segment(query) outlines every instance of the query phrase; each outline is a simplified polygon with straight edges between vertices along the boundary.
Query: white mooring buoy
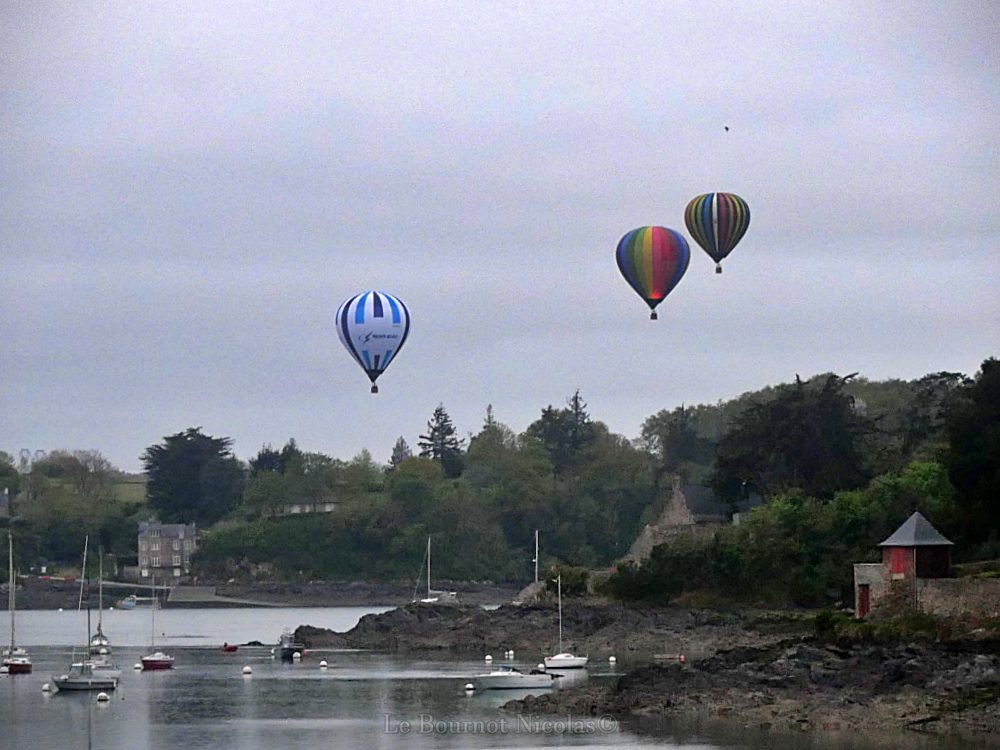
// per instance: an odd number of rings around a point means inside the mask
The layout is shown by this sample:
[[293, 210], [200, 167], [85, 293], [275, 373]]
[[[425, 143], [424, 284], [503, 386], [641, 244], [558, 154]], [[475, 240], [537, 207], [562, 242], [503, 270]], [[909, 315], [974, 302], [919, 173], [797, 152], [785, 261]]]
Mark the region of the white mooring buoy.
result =
[[42, 685], [41, 690], [42, 688], [42, 692], [47, 693], [51, 691], [51, 687], [50, 683], [47, 683], [47, 682]]
[[293, 652], [292, 657], [293, 661], [297, 661], [301, 660], [302, 656], [303, 655], [299, 652]]
[[248, 665], [243, 667], [242, 672], [243, 675], [251, 675], [252, 673], [252, 668]]
[[612, 656], [609, 656], [608, 660], [610, 664], [616, 664], [617, 660], [615, 656], [611, 655]]
[[536, 668], [538, 670], [544, 672], [546, 671], [546, 667], [544, 663], [539, 663]]
[[493, 661], [493, 657], [490, 655], [486, 655], [484, 660], [488, 663]]
[[110, 696], [105, 692], [99, 692], [96, 697], [97, 702], [101, 703], [105, 703], [110, 700]]
[[319, 664], [320, 669], [327, 669], [328, 667], [328, 662], [325, 660], [321, 660]]
[[137, 671], [142, 670], [142, 664], [140, 663], [135, 663], [133, 667], [133, 669]]
[[467, 683], [464, 687], [465, 691], [468, 693], [474, 692], [475, 690], [475, 685], [472, 683]]

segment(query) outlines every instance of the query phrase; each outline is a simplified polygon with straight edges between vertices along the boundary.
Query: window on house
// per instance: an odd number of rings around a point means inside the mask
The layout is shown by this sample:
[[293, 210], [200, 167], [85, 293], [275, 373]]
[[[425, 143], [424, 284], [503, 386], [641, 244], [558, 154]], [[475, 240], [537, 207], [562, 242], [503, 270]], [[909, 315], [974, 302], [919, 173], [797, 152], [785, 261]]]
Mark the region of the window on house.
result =
[[179, 555], [174, 555], [172, 561], [173, 561], [173, 565], [178, 566], [181, 564], [181, 556]]
[[153, 556], [155, 557], [151, 557], [151, 566], [155, 568], [160, 566], [160, 558], [157, 556]]
[[148, 564], [148, 559], [146, 555], [140, 555], [139, 559], [139, 563], [141, 567], [145, 568]]
[[175, 550], [179, 550], [180, 548], [180, 541], [178, 540], [174, 540], [173, 543], [173, 549]]
[[150, 546], [151, 550], [156, 551], [160, 550], [160, 546], [159, 541], [153, 541]]

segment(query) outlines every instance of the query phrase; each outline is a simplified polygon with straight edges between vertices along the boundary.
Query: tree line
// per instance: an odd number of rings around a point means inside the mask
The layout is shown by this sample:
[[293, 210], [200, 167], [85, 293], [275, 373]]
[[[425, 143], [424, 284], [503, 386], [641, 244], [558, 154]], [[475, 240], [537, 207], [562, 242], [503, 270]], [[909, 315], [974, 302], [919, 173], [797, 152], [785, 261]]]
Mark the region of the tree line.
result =
[[[958, 556], [984, 555], [995, 549], [1000, 528], [998, 462], [1000, 364], [990, 358], [973, 379], [957, 373], [935, 373], [913, 381], [882, 381], [830, 374], [770, 387], [713, 405], [683, 406], [649, 416], [635, 441], [615, 434], [591, 415], [579, 391], [560, 406], [549, 405], [520, 435], [502, 423], [488, 406], [479, 430], [461, 439], [443, 403], [434, 410], [413, 451], [404, 437], [397, 438], [388, 465], [379, 465], [366, 450], [348, 461], [304, 450], [291, 438], [279, 449], [266, 444], [246, 464], [234, 455], [230, 438], [209, 436], [196, 427], [168, 436], [143, 452], [146, 498], [121, 497], [119, 475], [98, 453], [54, 453], [22, 473], [7, 455], [0, 456], [0, 484], [17, 496], [15, 534], [24, 536], [26, 554], [70, 561], [79, 555], [83, 533], [96, 533], [105, 549], [127, 557], [135, 554], [135, 521], [154, 515], [166, 522], [197, 523], [205, 535], [195, 563], [201, 575], [340, 579], [413, 577], [418, 570], [428, 534], [434, 537], [435, 575], [455, 579], [526, 580], [531, 574], [534, 530], [542, 532], [543, 562], [598, 568], [615, 565], [645, 524], [657, 517], [674, 476], [711, 486], [718, 496], [734, 504], [753, 491], [767, 500], [743, 525], [719, 531], [711, 539], [658, 549], [642, 568], [620, 567], [608, 585], [617, 596], [665, 599], [699, 588], [728, 593], [774, 589], [766, 595], [806, 602], [843, 594], [851, 563], [872, 556], [877, 543], [917, 508], [955, 542]], [[286, 515], [289, 506], [336, 502], [333, 514]]]

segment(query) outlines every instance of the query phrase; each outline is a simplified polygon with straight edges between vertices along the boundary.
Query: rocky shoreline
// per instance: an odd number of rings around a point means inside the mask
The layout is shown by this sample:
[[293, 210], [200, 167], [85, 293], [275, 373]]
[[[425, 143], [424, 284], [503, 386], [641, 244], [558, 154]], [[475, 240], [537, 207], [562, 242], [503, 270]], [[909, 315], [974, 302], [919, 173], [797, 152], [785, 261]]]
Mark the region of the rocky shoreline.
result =
[[[805, 624], [801, 620], [751, 613], [634, 606], [606, 603], [563, 602], [564, 647], [606, 661], [612, 654], [622, 663], [640, 663], [661, 655], [675, 656], [681, 654], [694, 660], [714, 654], [722, 643], [731, 648], [764, 645], [804, 633]], [[394, 652], [423, 652], [446, 651], [486, 655], [511, 650], [538, 661], [544, 653], [552, 653], [558, 644], [558, 611], [553, 603], [522, 605], [504, 605], [494, 611], [467, 605], [458, 606], [411, 604], [377, 615], [365, 615], [353, 629], [343, 634], [304, 625], [296, 630], [296, 637], [312, 648], [352, 648]]]
[[[619, 604], [564, 602], [564, 644], [572, 651], [589, 654], [594, 665], [615, 655], [625, 676], [509, 702], [504, 710], [534, 715], [613, 716], [631, 723], [696, 719], [733, 721], [753, 730], [778, 731], [897, 733], [904, 730], [957, 735], [1000, 747], [1000, 640], [985, 638], [947, 643], [913, 642], [890, 644], [822, 641], [813, 637], [811, 623], [805, 618], [774, 613], [623, 606]], [[342, 634], [302, 625], [295, 634], [311, 647], [367, 649], [401, 653], [445, 651], [496, 655], [513, 648], [520, 659], [535, 660], [556, 646], [557, 612], [549, 603], [488, 611], [475, 607], [408, 605], [380, 615], [366, 615], [354, 629]], [[684, 663], [673, 657], [685, 653]]]

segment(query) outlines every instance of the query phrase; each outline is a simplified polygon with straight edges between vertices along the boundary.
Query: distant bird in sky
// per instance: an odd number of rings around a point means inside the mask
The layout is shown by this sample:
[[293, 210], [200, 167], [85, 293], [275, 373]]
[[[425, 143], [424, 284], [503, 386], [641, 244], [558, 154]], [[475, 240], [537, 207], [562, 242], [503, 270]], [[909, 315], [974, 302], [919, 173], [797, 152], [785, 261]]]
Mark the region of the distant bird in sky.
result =
[[725, 132], [729, 132], [729, 128], [728, 126], [724, 126], [724, 128]]

